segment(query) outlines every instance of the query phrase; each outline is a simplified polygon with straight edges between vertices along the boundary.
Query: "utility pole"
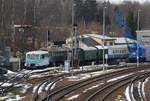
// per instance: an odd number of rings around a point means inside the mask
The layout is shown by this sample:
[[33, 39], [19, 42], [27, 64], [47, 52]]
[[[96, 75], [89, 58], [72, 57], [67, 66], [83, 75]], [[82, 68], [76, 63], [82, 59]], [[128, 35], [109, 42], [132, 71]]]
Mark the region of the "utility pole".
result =
[[[36, 17], [37, 19], [36, 14], [36, 10], [37, 6], [36, 8], [37, 4], [36, 6], [36, 0], [34, 0], [34, 20], [33, 25], [35, 28], [36, 24]], [[32, 35], [33, 33], [32, 38], [33, 36], [32, 41], [32, 45], [34, 49], [35, 47], [35, 29], [34, 32], [33, 31]]]
[[2, 40], [5, 40], [3, 39], [4, 37], [4, 1], [6, 0], [2, 0], [1, 9], [1, 19], [0, 23], [1, 21], [0, 25], [1, 23], [0, 28], [0, 34], [2, 34]]
[[15, 0], [12, 0], [12, 35], [11, 33], [12, 37], [12, 44], [13, 52], [15, 52], [15, 25], [14, 27], [15, 23]]
[[[140, 14], [141, 10], [139, 8], [138, 12], [138, 16], [137, 29], [139, 32], [140, 28]], [[137, 40], [137, 67], [139, 67], [139, 52], [138, 39]]]
[[24, 0], [24, 15], [23, 24], [26, 24], [26, 20], [27, 10], [27, 4], [26, 0]]
[[104, 46], [105, 46], [104, 42], [105, 38], [105, 12], [106, 8], [105, 3], [104, 1], [103, 14], [103, 72], [105, 69], [105, 65], [104, 67], [105, 63], [105, 50]]
[[71, 46], [72, 50], [71, 48], [72, 52], [72, 66], [73, 68], [75, 64], [76, 65], [78, 63], [77, 60], [78, 62], [78, 58], [77, 47], [78, 47], [77, 42], [77, 25], [75, 21], [75, 2], [74, 1], [76, 0], [72, 0], [72, 48]]
[[2, 50], [3, 52], [4, 50], [5, 44], [4, 40], [5, 42], [4, 38], [5, 34], [4, 36], [4, 1], [6, 0], [1, 0], [1, 13], [0, 26], [0, 43]]
[[1, 9], [1, 32], [4, 33], [4, 0], [2, 0]]
[[71, 57], [72, 68], [73, 70], [74, 62], [74, 38], [73, 40], [74, 34], [74, 0], [72, 0], [72, 28], [71, 35], [72, 33], [71, 37], [72, 39], [72, 43], [71, 47], [72, 53], [71, 52], [72, 56], [71, 54], [72, 59]]

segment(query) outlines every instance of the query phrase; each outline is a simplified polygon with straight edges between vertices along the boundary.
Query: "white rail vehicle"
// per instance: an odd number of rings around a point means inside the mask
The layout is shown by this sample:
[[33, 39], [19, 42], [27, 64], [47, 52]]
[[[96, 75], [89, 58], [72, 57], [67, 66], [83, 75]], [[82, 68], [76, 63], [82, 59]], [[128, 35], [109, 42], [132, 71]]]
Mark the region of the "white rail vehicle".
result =
[[49, 56], [48, 51], [45, 51], [39, 50], [37, 51], [31, 51], [26, 53], [26, 55], [25, 66], [27, 67], [36, 66], [34, 67], [48, 66], [49, 64]]

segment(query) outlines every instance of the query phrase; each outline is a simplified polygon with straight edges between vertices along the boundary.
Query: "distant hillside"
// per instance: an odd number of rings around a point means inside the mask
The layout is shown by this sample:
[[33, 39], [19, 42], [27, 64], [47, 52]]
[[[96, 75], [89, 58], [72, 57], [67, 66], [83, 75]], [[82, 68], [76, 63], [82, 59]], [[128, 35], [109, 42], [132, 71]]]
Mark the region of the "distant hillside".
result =
[[[47, 30], [51, 30], [51, 40], [54, 41], [65, 40], [65, 38], [71, 36], [72, 6], [72, 0], [2, 0], [5, 2], [0, 1], [0, 38], [4, 40], [6, 45], [11, 46], [20, 47], [17, 49], [23, 49], [24, 46], [21, 43], [17, 43], [21, 40], [25, 40], [24, 44], [27, 48], [28, 46], [28, 39], [31, 39], [31, 45], [31, 49], [34, 49], [42, 46], [40, 45], [45, 42]], [[92, 0], [75, 0], [74, 5], [75, 3], [75, 21], [78, 25], [78, 34], [93, 33], [102, 34], [103, 14], [103, 8], [104, 4], [107, 8], [106, 9], [106, 34], [110, 36], [123, 36], [122, 32], [118, 26], [115, 15], [115, 8], [117, 7], [123, 11], [127, 19], [129, 25], [133, 30], [133, 32], [135, 32], [137, 23], [137, 12], [139, 9], [141, 10], [140, 15], [140, 28], [143, 29], [149, 29], [150, 23], [150, 4], [148, 3], [140, 4], [137, 2], [130, 2], [126, 1], [122, 4], [117, 5], [113, 4], [112, 5], [109, 1], [104, 3], [100, 1]], [[17, 34], [13, 34], [14, 32], [12, 24], [22, 25], [24, 24], [27, 25], [32, 25], [32, 28], [24, 29], [24, 33], [19, 29], [15, 29]], [[12, 44], [12, 35], [15, 35], [15, 40], [19, 40], [15, 42], [13, 46]], [[34, 46], [35, 44], [33, 43], [38, 43], [38, 45]], [[34, 41], [38, 40], [38, 42]]]

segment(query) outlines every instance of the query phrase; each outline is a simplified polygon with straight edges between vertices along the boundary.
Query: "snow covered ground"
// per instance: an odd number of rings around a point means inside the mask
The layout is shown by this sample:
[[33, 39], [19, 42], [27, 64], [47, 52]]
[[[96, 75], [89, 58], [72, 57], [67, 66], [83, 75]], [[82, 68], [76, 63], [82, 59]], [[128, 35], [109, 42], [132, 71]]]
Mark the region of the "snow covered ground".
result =
[[128, 74], [114, 78], [107, 81], [108, 82], [110, 82], [118, 80], [128, 76], [133, 74], [134, 73], [129, 73], [131, 74]]
[[72, 96], [67, 99], [68, 100], [72, 100], [79, 97], [79, 94]]
[[[3, 101], [3, 100], [6, 101], [19, 101], [23, 98], [25, 98], [19, 95], [24, 94], [25, 94], [27, 90], [31, 87], [31, 84], [18, 84], [14, 85], [14, 88], [12, 88], [16, 91], [11, 91], [7, 94], [5, 95], [7, 96], [4, 96], [0, 97], [0, 101], [2, 100]], [[3, 86], [7, 87], [13, 85], [10, 83], [5, 83], [1, 86]]]
[[21, 97], [20, 95], [14, 95], [10, 94], [4, 97], [0, 97], [0, 100], [9, 101], [19, 101], [25, 97]]
[[90, 72], [92, 73], [79, 74], [75, 76], [73, 76], [67, 77], [69, 81], [78, 81], [89, 78], [95, 76], [101, 75], [105, 73], [110, 73], [108, 72], [117, 71], [114, 69], [111, 69], [103, 71]]

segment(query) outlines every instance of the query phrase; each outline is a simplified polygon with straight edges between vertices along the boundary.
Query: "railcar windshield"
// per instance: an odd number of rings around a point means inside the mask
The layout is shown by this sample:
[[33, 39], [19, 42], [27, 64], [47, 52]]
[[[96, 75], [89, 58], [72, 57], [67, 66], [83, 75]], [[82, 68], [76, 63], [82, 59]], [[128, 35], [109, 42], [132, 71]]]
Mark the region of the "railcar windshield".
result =
[[29, 59], [35, 60], [40, 58], [38, 57], [41, 55], [37, 54], [28, 54], [27, 57]]

